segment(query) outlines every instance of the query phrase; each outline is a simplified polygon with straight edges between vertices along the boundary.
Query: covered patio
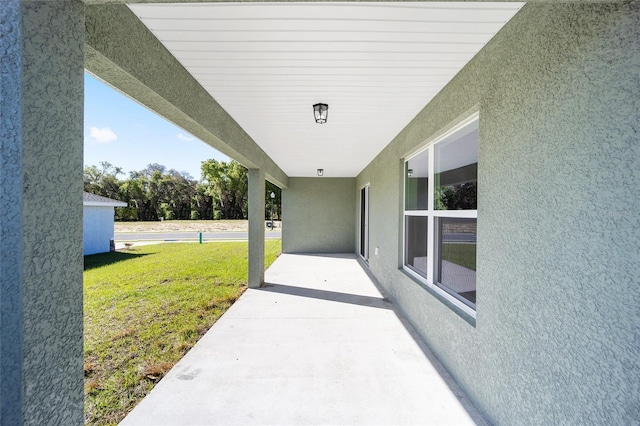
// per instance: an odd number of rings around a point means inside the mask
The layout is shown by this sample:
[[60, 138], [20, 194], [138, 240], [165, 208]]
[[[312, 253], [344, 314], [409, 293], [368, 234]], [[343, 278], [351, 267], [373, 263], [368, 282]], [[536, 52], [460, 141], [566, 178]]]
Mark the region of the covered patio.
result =
[[249, 289], [125, 419], [121, 425], [212, 425], [289, 424], [400, 425], [417, 424], [444, 425], [487, 424], [475, 407], [393, 305], [385, 298], [353, 254], [301, 255], [283, 253], [265, 273], [265, 285], [259, 289]]
[[[235, 414], [257, 413], [274, 422], [374, 422], [481, 421], [446, 383], [429, 354], [405, 330], [392, 309], [399, 310], [481, 412], [493, 424], [635, 424], [640, 417], [638, 326], [640, 319], [640, 134], [640, 3], [636, 0], [354, 2], [247, 2], [164, 0], [2, 0], [0, 7], [0, 187], [0, 425], [83, 424], [83, 299], [82, 264], [83, 75], [86, 70], [248, 168], [249, 241], [248, 294], [160, 386], [188, 392], [217, 380], [238, 400], [213, 402], [201, 393], [181, 402], [216, 411], [232, 406]], [[265, 179], [283, 189], [283, 259], [264, 277]], [[198, 367], [189, 360], [223, 337], [237, 349], [215, 355], [226, 368]], [[382, 298], [353, 258], [299, 256], [303, 254], [352, 253], [386, 293]], [[282, 400], [303, 397], [311, 414], [288, 412]], [[328, 104], [327, 123], [315, 123], [311, 105]], [[449, 410], [430, 405], [436, 392]], [[272, 389], [298, 393], [279, 400]], [[293, 387], [287, 388], [276, 376], [287, 376]], [[171, 405], [162, 403], [163, 413], [172, 417]]]

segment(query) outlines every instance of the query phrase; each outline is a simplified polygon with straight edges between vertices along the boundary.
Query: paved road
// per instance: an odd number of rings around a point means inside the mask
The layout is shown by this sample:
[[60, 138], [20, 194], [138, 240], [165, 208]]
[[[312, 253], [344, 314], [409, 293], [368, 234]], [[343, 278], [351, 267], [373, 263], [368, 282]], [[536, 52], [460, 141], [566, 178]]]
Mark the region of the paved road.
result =
[[[151, 232], [147, 233], [115, 233], [115, 242], [130, 241], [199, 241], [199, 234], [196, 232], [174, 232], [168, 233]], [[203, 232], [203, 241], [220, 240], [248, 240], [248, 232], [229, 232]], [[265, 230], [265, 239], [277, 239], [281, 238], [281, 230], [270, 231]]]
[[[115, 242], [130, 241], [196, 241], [200, 238], [197, 232], [172, 232], [168, 233], [152, 232], [147, 233], [115, 233]], [[203, 241], [220, 240], [248, 240], [247, 232], [241, 232], [227, 231], [225, 232], [207, 232], [203, 233]], [[476, 235], [468, 233], [447, 233], [444, 238], [445, 242], [476, 243]], [[281, 239], [281, 230], [275, 230], [273, 231], [265, 230], [265, 239]]]

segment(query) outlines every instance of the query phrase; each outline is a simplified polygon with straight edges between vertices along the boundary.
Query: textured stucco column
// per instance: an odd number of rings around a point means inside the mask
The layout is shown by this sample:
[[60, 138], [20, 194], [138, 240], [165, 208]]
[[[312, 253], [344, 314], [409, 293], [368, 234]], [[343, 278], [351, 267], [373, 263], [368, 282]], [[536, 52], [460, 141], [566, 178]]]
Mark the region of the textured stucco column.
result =
[[83, 56], [84, 36], [84, 5], [79, 1], [34, 1], [0, 0], [0, 196], [2, 207], [0, 224], [0, 425], [79, 425], [83, 423], [82, 259]]
[[249, 266], [248, 279], [248, 285], [252, 288], [258, 288], [263, 284], [264, 280], [265, 231], [265, 172], [261, 169], [248, 169], [249, 198], [248, 205], [249, 228], [248, 245], [249, 243], [248, 262]]

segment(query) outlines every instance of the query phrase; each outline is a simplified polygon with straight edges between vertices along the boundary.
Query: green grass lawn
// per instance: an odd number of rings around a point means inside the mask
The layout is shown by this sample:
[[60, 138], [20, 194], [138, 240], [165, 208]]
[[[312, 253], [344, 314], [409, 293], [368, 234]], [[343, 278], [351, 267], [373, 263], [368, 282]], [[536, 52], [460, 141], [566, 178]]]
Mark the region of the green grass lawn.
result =
[[467, 268], [474, 271], [476, 270], [476, 244], [443, 243], [442, 246], [442, 258], [448, 261]]
[[[85, 416], [86, 424], [97, 425], [117, 424], [152, 388], [160, 379], [199, 339], [245, 290], [247, 281], [247, 242], [226, 242], [199, 244], [179, 243], [142, 246], [131, 250], [85, 257], [84, 288]], [[269, 266], [280, 253], [281, 241], [266, 241], [265, 267]]]

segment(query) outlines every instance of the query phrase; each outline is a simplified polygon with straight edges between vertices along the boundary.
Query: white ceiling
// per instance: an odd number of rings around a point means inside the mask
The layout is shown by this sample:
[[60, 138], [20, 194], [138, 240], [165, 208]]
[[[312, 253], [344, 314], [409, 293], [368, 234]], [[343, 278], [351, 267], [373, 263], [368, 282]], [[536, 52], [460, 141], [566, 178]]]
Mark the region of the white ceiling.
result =
[[[323, 168], [327, 177], [352, 177], [357, 175], [506, 23], [525, 3], [451, 2], [315, 3], [243, 3], [133, 4], [128, 6], [214, 98], [290, 177], [316, 176], [316, 169]], [[322, 125], [316, 124], [313, 118], [312, 105], [320, 101], [329, 105], [328, 122]]]

